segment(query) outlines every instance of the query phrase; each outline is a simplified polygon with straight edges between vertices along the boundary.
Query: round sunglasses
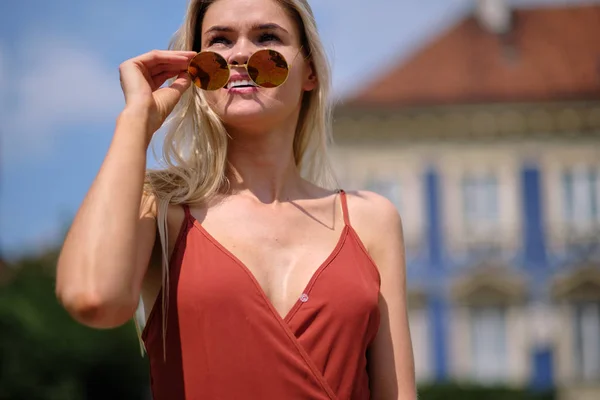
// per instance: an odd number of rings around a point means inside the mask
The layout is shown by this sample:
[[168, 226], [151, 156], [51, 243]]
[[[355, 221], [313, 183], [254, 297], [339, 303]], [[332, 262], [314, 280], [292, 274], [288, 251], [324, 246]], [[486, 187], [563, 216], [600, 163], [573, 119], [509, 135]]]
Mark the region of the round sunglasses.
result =
[[225, 87], [229, 82], [231, 72], [231, 68], [245, 68], [250, 78], [257, 86], [265, 88], [273, 88], [283, 85], [287, 80], [291, 66], [282, 54], [277, 51], [270, 49], [261, 49], [252, 54], [249, 58], [246, 64], [241, 65], [233, 64], [229, 64], [225, 58], [218, 53], [211, 51], [204, 51], [200, 52], [190, 60], [188, 67], [188, 73], [196, 86], [207, 91], [214, 91]]

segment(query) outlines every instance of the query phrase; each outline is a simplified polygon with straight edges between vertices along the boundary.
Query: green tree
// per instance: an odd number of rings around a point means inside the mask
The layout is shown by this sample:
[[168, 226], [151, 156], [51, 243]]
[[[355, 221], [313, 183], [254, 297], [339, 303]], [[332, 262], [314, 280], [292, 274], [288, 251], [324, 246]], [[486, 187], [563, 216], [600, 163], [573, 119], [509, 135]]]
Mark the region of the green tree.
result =
[[147, 399], [149, 384], [147, 359], [141, 357], [135, 330], [132, 324], [110, 330], [97, 330], [88, 328], [75, 322], [57, 302], [54, 290], [54, 272], [58, 252], [51, 252], [41, 256], [22, 259], [14, 265], [0, 269], [0, 343], [0, 399], [22, 400], [119, 399]]

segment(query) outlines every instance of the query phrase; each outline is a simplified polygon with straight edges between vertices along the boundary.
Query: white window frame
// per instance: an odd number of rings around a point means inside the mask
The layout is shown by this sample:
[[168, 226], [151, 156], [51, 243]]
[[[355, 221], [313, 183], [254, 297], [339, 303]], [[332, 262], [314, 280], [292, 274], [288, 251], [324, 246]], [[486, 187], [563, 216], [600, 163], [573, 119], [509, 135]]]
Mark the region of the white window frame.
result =
[[600, 226], [600, 167], [587, 164], [579, 164], [562, 170], [561, 178], [561, 190], [563, 198], [562, 219], [564, 223], [572, 230], [585, 232]]
[[506, 383], [510, 379], [508, 348], [508, 334], [507, 311], [506, 307], [499, 306], [495, 307], [471, 307], [470, 312], [471, 366], [471, 377], [474, 381], [485, 384], [491, 384]]
[[498, 175], [492, 172], [478, 173], [472, 173], [466, 172], [462, 177], [460, 182], [461, 188], [461, 202], [463, 213], [463, 224], [466, 232], [475, 235], [482, 234], [492, 234], [499, 229], [500, 221], [500, 184]]
[[576, 370], [577, 376], [580, 380], [588, 382], [596, 382], [600, 380], [600, 302], [589, 302], [585, 303], [580, 303], [575, 305], [574, 322], [575, 333], [574, 338], [574, 345], [575, 349], [574, 353]]

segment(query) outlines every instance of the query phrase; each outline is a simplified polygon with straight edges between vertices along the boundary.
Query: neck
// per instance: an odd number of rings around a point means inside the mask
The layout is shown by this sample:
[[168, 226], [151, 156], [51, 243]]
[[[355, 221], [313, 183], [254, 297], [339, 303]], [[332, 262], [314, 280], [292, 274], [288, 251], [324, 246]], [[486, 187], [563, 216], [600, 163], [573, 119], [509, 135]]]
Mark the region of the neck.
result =
[[228, 155], [229, 169], [228, 176], [231, 186], [231, 190], [235, 193], [246, 192], [250, 193], [260, 201], [267, 204], [285, 200], [292, 197], [303, 181], [295, 162], [293, 151], [293, 143], [295, 132], [295, 123], [298, 119], [293, 119], [294, 123], [286, 124], [282, 127], [264, 132], [253, 132], [229, 127], [228, 132], [231, 137], [228, 149]]

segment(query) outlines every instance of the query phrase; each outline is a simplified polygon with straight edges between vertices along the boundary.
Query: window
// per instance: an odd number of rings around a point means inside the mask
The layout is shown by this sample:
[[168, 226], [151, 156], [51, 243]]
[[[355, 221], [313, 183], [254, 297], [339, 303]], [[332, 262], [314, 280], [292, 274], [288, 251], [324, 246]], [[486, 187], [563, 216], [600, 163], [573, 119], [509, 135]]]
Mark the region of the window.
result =
[[499, 219], [498, 190], [498, 182], [495, 176], [490, 174], [479, 176], [464, 176], [462, 183], [463, 213], [465, 225], [468, 230], [478, 229], [483, 227], [490, 228], [495, 226]]
[[582, 166], [565, 170], [562, 177], [563, 197], [563, 218], [566, 223], [574, 228], [589, 228], [600, 223], [600, 169]]
[[431, 340], [429, 334], [428, 315], [426, 309], [419, 307], [417, 308], [409, 308], [409, 321], [412, 340], [412, 344], [414, 356], [416, 380], [420, 382], [427, 381], [432, 378], [431, 374], [430, 351]]
[[471, 309], [471, 331], [472, 363], [471, 363], [473, 379], [479, 382], [492, 384], [506, 381], [508, 377], [507, 342], [506, 321], [505, 309], [502, 307], [475, 307]]
[[401, 187], [400, 183], [398, 179], [372, 179], [367, 182], [366, 189], [372, 191], [385, 197], [389, 200], [395, 205], [399, 212], [402, 212], [401, 207]]
[[575, 306], [575, 362], [579, 379], [586, 381], [596, 381], [600, 380], [600, 302], [582, 303]]

